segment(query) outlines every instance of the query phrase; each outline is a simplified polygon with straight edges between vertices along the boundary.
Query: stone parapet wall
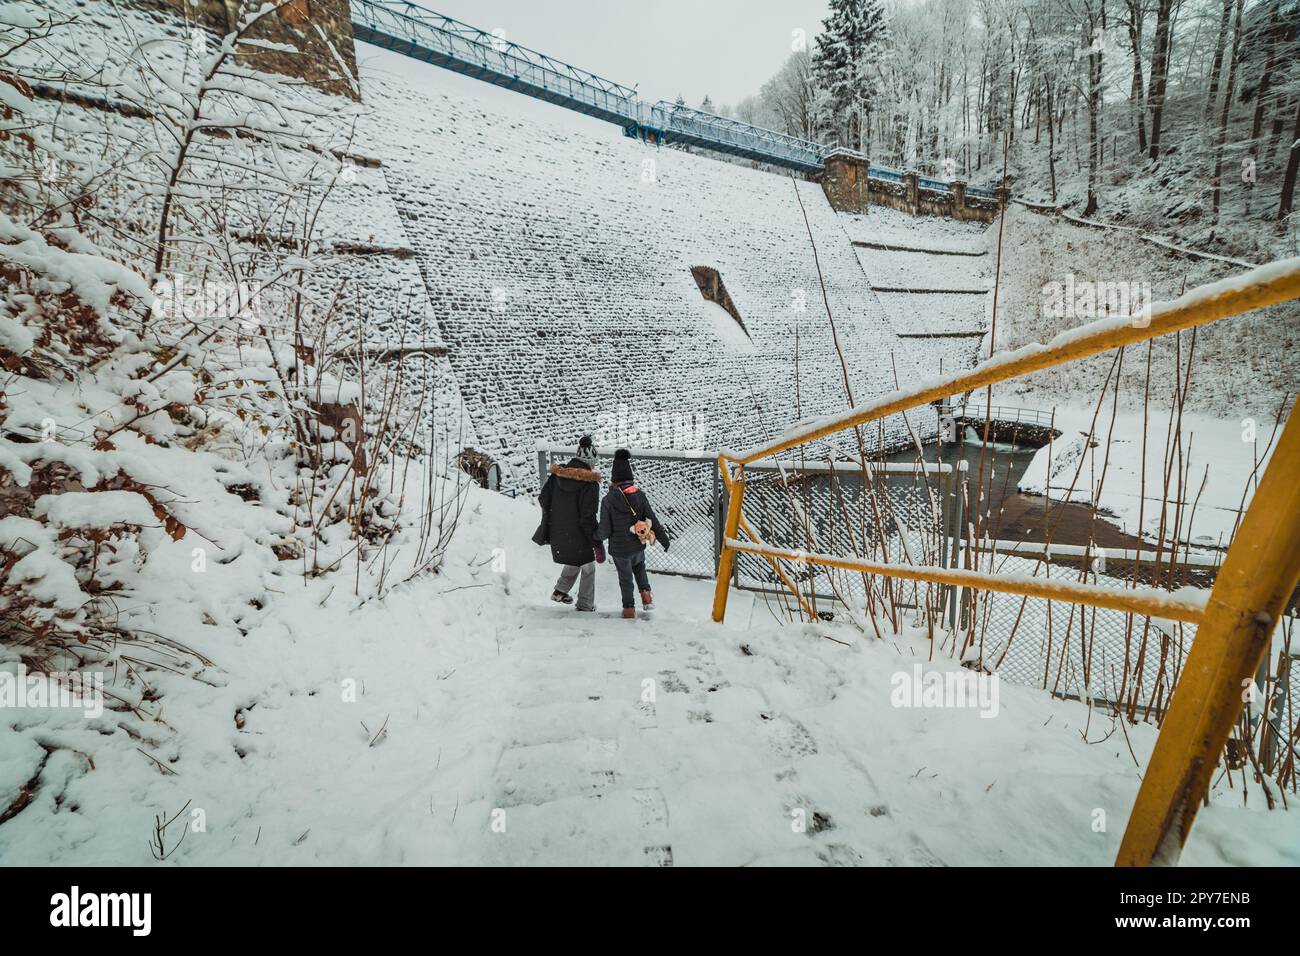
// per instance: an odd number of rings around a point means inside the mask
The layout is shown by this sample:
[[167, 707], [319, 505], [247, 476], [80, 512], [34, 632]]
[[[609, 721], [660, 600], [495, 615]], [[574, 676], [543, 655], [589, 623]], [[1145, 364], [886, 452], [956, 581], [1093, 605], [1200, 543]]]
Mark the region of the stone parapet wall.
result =
[[953, 181], [948, 191], [943, 192], [922, 188], [915, 172], [902, 173], [902, 183], [869, 176], [869, 162], [865, 156], [846, 152], [835, 152], [826, 157], [821, 183], [828, 200], [837, 211], [867, 215], [870, 205], [881, 205], [914, 215], [944, 216], [962, 221], [992, 222], [1010, 197], [1001, 189], [998, 202], [968, 195], [965, 182]]

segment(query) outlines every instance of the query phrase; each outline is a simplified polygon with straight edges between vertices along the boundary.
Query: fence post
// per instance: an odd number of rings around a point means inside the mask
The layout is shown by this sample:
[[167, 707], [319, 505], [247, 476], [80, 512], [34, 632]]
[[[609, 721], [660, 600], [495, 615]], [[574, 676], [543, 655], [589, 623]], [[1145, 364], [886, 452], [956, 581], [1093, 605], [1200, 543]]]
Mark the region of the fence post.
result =
[[[735, 551], [725, 543], [725, 539], [737, 537], [744, 492], [744, 469], [741, 465], [737, 470], [737, 476], [728, 483], [728, 505], [726, 519], [723, 529], [724, 540], [721, 548], [719, 566], [717, 570], [713, 611], [713, 621], [720, 622], [724, 621], [728, 595], [735, 558]], [[719, 456], [718, 465], [719, 470], [726, 467], [724, 460]]]
[[952, 471], [941, 473], [940, 480], [940, 521], [939, 525], [941, 537], [938, 552], [938, 566], [943, 567], [948, 567], [948, 542], [950, 509], [949, 504], [949, 498], [951, 491], [951, 483]]
[[1277, 669], [1276, 678], [1277, 684], [1273, 701], [1272, 713], [1264, 711], [1264, 719], [1266, 723], [1265, 732], [1269, 745], [1265, 770], [1271, 774], [1281, 753], [1281, 747], [1288, 741], [1281, 729], [1281, 720], [1287, 709], [1289, 692], [1291, 660], [1285, 645], [1279, 651], [1276, 665]]
[[546, 450], [538, 449], [538, 460], [539, 486], [545, 482], [547, 475], [547, 459], [549, 454]]
[[715, 577], [718, 570], [723, 537], [723, 503], [726, 498], [726, 491], [721, 487], [720, 474], [720, 469], [714, 468], [712, 478], [713, 550]]
[[[940, 519], [939, 523], [940, 535], [938, 551], [938, 566], [948, 568], [950, 523], [951, 511], [949, 501], [952, 485], [952, 471], [950, 465], [950, 470], [941, 474], [940, 481]], [[939, 590], [938, 615], [941, 621], [950, 600], [951, 586], [941, 586]]]
[[[964, 492], [968, 463], [964, 458], [956, 462], [956, 469], [954, 513], [955, 518], [952, 528], [952, 541], [951, 545], [952, 555], [950, 567], [962, 568], [961, 559], [965, 534], [964, 519]], [[950, 593], [950, 607], [949, 616], [950, 626], [955, 632], [958, 625], [957, 613], [959, 605], [964, 604], [965, 589], [953, 587]]]
[[1253, 678], [1270, 646], [1272, 634], [1300, 577], [1300, 429], [1300, 413], [1293, 409], [1251, 504], [1243, 518], [1210, 593], [1205, 612], [1183, 668], [1136, 798], [1115, 865], [1176, 864], [1223, 749], [1244, 704], [1243, 691]]

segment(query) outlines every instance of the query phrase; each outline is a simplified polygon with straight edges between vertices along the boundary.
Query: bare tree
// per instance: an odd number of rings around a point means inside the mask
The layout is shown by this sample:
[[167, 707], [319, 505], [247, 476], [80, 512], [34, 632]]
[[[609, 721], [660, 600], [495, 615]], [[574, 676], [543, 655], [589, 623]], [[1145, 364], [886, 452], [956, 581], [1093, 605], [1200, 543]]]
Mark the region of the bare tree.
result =
[[779, 129], [787, 134], [810, 140], [815, 138], [816, 128], [815, 91], [813, 79], [812, 56], [807, 50], [793, 52], [777, 73], [761, 88], [759, 97], [767, 111], [779, 118], [781, 125]]
[[1155, 43], [1152, 62], [1149, 104], [1151, 119], [1150, 150], [1149, 155], [1152, 160], [1159, 159], [1163, 114], [1168, 78], [1168, 68], [1171, 46], [1170, 22], [1175, 0], [1157, 0]]
[[1218, 30], [1206, 104], [1206, 115], [1212, 115], [1217, 105], [1217, 95], [1221, 77], [1223, 59], [1229, 28], [1229, 24], [1233, 7], [1233, 0], [1223, 0], [1220, 22]]
[[1288, 161], [1281, 190], [1277, 220], [1282, 221], [1292, 214], [1297, 175], [1300, 168], [1300, 98], [1297, 98], [1294, 131], [1294, 138], [1290, 148]]
[[1125, 0], [1128, 17], [1126, 23], [1130, 44], [1130, 53], [1132, 61], [1132, 79], [1130, 89], [1130, 114], [1136, 128], [1138, 152], [1143, 154], [1147, 149], [1144, 82], [1142, 68], [1142, 50], [1143, 46], [1142, 31], [1146, 11], [1143, 0]]
[[1236, 0], [1233, 39], [1228, 62], [1228, 71], [1215, 146], [1215, 164], [1213, 180], [1213, 196], [1212, 203], [1213, 213], [1217, 221], [1220, 208], [1223, 155], [1231, 106], [1235, 91], [1239, 50], [1241, 38], [1242, 12], [1244, 0]]

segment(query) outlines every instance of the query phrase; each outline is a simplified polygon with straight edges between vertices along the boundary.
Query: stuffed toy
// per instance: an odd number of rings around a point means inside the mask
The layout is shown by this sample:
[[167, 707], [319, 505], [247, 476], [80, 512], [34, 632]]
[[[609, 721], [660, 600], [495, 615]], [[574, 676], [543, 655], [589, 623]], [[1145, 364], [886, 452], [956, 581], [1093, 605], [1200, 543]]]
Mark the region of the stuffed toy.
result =
[[631, 529], [643, 545], [650, 545], [654, 543], [656, 538], [650, 522], [644, 519], [640, 519], [631, 526]]

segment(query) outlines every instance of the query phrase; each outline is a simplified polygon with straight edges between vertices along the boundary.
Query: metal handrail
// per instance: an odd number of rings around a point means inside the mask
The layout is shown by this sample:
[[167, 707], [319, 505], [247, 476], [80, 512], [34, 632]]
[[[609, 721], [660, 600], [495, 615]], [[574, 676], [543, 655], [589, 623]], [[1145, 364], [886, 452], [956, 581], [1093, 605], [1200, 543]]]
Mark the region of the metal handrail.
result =
[[1032, 344], [990, 359], [965, 372], [928, 380], [922, 387], [896, 390], [841, 414], [801, 424], [770, 443], [742, 451], [722, 450], [720, 458], [743, 465], [872, 421], [1013, 378], [1231, 316], [1300, 297], [1300, 256], [1266, 265], [1246, 273], [1190, 290], [1175, 300], [1152, 305], [1148, 315], [1129, 316], [1115, 315], [1063, 332], [1044, 345]]
[[954, 417], [973, 419], [989, 418], [994, 421], [1006, 421], [1039, 425], [1051, 425], [1054, 420], [1054, 413], [1037, 409], [1023, 407], [998, 405], [988, 406], [978, 404], [964, 403], [953, 407], [952, 413]]
[[503, 85], [502, 80], [509, 79], [529, 88], [532, 94], [545, 93], [598, 109], [598, 117], [622, 123], [637, 121], [639, 101], [634, 89], [404, 0], [351, 0], [352, 24], [356, 38], [412, 55], [418, 50], [437, 55], [436, 63]]
[[668, 139], [693, 140], [715, 150], [734, 152], [766, 161], [783, 160], [785, 164], [811, 170], [823, 168], [822, 148], [818, 144], [783, 133], [691, 107], [682, 103], [671, 103], [667, 100], [659, 100], [650, 110], [650, 123], [641, 125], [653, 129]]
[[552, 73], [573, 78], [585, 84], [592, 85], [623, 100], [636, 100], [636, 90], [592, 72], [558, 60], [544, 53], [504, 39], [481, 29], [405, 0], [351, 0], [351, 8], [373, 23], [379, 22], [386, 16], [404, 21], [412, 35], [433, 31], [463, 40], [468, 44], [478, 49], [485, 63], [490, 61], [489, 53], [498, 56], [507, 55]]
[[[1244, 701], [1240, 691], [1253, 678], [1268, 651], [1274, 629], [1300, 579], [1300, 415], [1293, 409], [1204, 603], [1150, 588], [1129, 588], [1122, 599], [1124, 612], [1187, 621], [1198, 626], [1147, 768], [1116, 860], [1117, 866], [1176, 862]], [[783, 559], [885, 576], [1055, 599], [1092, 607], [1115, 607], [1114, 591], [1104, 595], [1089, 587], [1003, 574], [870, 562], [859, 559], [791, 552], [765, 544], [742, 517], [746, 466], [832, 435], [978, 388], [1300, 297], [1300, 257], [1280, 261], [1192, 290], [1175, 300], [1153, 306], [1146, 315], [1111, 317], [1062, 333], [1047, 344], [1030, 346], [990, 359], [969, 371], [891, 393], [840, 415], [798, 425], [764, 446], [741, 451], [719, 451], [718, 467], [729, 496], [715, 588], [713, 620], [723, 621], [730, 578], [738, 551], [761, 555], [778, 570]], [[781, 579], [808, 613], [797, 587], [782, 573]]]
[[[864, 462], [849, 457], [827, 461], [815, 460], [802, 460], [798, 462], [781, 462], [774, 459], [760, 460], [749, 464], [750, 470], [783, 471], [817, 474], [844, 473], [864, 469], [874, 474], [923, 474], [948, 475], [955, 469], [952, 463], [920, 461], [884, 462], [869, 461]], [[709, 455], [712, 460], [717, 455]]]

